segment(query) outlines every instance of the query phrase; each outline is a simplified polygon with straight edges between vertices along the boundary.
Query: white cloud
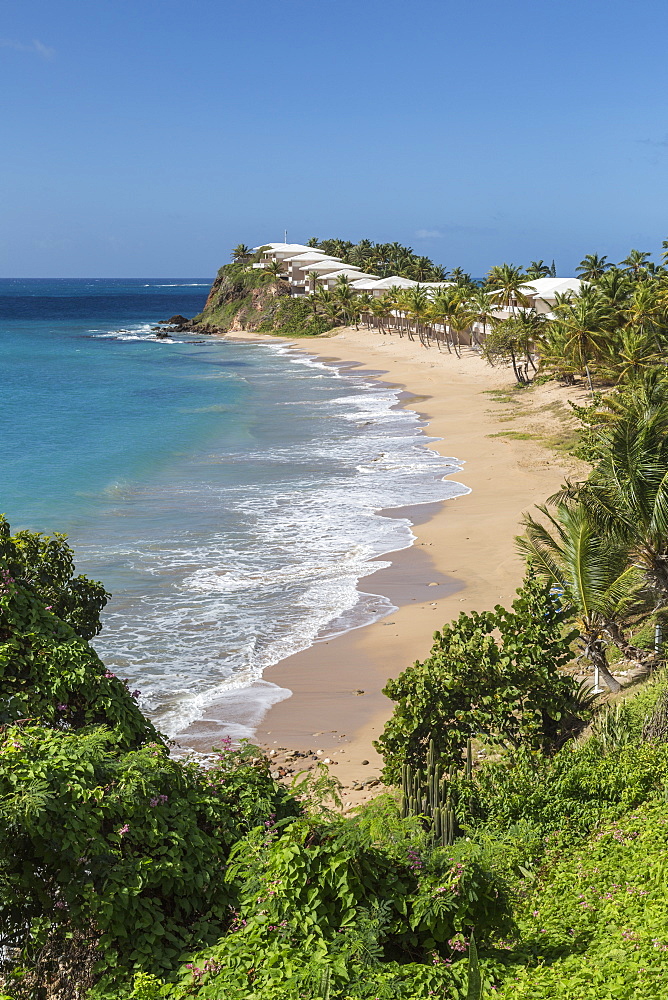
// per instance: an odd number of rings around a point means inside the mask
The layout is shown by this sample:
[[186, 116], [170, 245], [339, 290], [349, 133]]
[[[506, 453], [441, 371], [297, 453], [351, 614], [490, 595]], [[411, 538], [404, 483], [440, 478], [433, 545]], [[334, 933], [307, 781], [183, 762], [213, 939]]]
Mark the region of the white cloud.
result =
[[443, 234], [439, 230], [418, 229], [415, 234], [416, 238], [423, 239], [442, 238]]
[[55, 49], [48, 47], [38, 39], [34, 39], [28, 44], [10, 39], [0, 38], [0, 47], [12, 49], [16, 51], [35, 54], [45, 59], [51, 59], [55, 54]]

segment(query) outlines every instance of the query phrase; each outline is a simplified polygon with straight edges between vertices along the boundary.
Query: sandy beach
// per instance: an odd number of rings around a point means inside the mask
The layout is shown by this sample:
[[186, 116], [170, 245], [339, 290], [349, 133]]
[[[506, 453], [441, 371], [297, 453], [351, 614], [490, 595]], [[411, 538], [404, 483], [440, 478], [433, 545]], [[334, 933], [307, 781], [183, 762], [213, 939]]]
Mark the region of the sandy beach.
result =
[[[560, 449], [575, 423], [566, 401], [583, 401], [583, 391], [551, 383], [517, 391], [511, 369], [489, 367], [475, 352], [464, 348], [462, 357], [362, 327], [358, 330], [346, 328], [316, 339], [283, 341], [335, 365], [362, 365], [384, 381], [402, 389], [401, 403], [417, 411], [428, 423], [426, 434], [439, 439], [425, 446], [457, 459], [462, 470], [449, 477], [465, 485], [471, 492], [444, 502], [385, 512], [388, 516], [407, 514], [414, 523], [415, 545], [386, 557], [393, 565], [359, 581], [360, 591], [388, 595], [399, 610], [378, 622], [317, 644], [278, 663], [266, 672], [265, 679], [291, 691], [293, 695], [272, 707], [257, 732], [257, 742], [273, 752], [278, 765], [293, 772], [319, 759], [331, 761], [330, 769], [344, 784], [344, 803], [353, 804], [373, 793], [382, 762], [372, 745], [393, 708], [381, 691], [387, 679], [430, 652], [433, 631], [462, 612], [511, 602], [523, 576], [523, 562], [515, 551], [514, 537], [520, 530], [521, 514], [556, 491], [566, 476], [586, 474], [586, 467]], [[204, 749], [207, 717], [183, 734], [179, 741]], [[235, 331], [234, 340], [278, 340]], [[215, 704], [206, 715], [216, 719]]]

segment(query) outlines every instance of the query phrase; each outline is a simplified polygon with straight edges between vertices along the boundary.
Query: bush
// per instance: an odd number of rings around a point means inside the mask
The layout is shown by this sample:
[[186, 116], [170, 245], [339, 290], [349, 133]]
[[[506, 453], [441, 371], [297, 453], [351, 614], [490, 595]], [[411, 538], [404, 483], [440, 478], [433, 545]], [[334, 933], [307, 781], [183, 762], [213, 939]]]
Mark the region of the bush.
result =
[[571, 659], [570, 642], [574, 635], [564, 633], [565, 616], [550, 593], [550, 588], [529, 574], [509, 612], [498, 605], [493, 612], [461, 614], [455, 622], [434, 634], [435, 642], [428, 660], [417, 662], [388, 684], [383, 692], [398, 705], [375, 745], [384, 758], [384, 780], [398, 783], [404, 762], [423, 769], [431, 740], [437, 755], [447, 766], [460, 766], [463, 748], [470, 737], [481, 736], [512, 747], [527, 746], [549, 752], [565, 742], [578, 725], [587, 703], [578, 703], [578, 692], [572, 679], [559, 671]]
[[115, 729], [121, 746], [127, 749], [159, 738], [153, 726], [143, 715], [124, 683], [107, 670], [91, 646], [37, 597], [32, 587], [24, 586], [7, 573], [0, 585], [0, 724], [5, 725], [23, 719], [39, 720], [41, 724], [65, 731], [93, 725], [105, 724]]
[[269, 776], [265, 758], [252, 758], [253, 749], [222, 750], [216, 766], [207, 771], [171, 758], [159, 742], [128, 753], [118, 753], [119, 735], [103, 729], [66, 733], [34, 726], [5, 728], [0, 745], [0, 845], [4, 943], [24, 949], [24, 959], [31, 968], [52, 937], [64, 942], [72, 932], [83, 933], [95, 946], [106, 968], [112, 972], [134, 967], [156, 972], [172, 970], [185, 948], [218, 938], [227, 924], [236, 889], [223, 876], [229, 850], [237, 840], [271, 814], [281, 817], [298, 814], [298, 805]]

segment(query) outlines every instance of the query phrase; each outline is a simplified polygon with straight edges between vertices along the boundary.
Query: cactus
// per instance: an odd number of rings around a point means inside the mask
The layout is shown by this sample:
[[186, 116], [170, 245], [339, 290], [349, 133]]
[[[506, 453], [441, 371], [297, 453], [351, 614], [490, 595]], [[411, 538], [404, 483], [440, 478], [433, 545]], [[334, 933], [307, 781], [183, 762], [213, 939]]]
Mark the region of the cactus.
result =
[[[401, 814], [403, 818], [410, 816], [424, 816], [430, 823], [434, 842], [446, 846], [451, 846], [459, 833], [452, 792], [452, 774], [444, 772], [438, 760], [434, 740], [430, 739], [428, 748], [425, 771], [416, 770], [408, 763], [404, 764], [402, 770], [401, 801]], [[465, 777], [470, 781], [473, 771], [473, 761], [471, 740], [467, 740], [464, 771]]]

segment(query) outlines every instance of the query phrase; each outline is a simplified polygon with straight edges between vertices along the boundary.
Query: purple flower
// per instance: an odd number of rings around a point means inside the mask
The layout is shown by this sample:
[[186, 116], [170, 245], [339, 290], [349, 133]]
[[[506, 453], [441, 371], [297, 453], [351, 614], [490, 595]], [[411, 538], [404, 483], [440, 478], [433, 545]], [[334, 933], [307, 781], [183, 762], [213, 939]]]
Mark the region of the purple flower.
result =
[[137, 689], [137, 690], [132, 691], [131, 696], [135, 699], [136, 699], [141, 695], [141, 691]]
[[67, 710], [68, 706], [62, 703], [57, 705], [57, 710], [60, 712], [64, 712]]
[[128, 824], [126, 824], [123, 826], [117, 831], [120, 836], [122, 836], [128, 832], [130, 828]]
[[108, 670], [104, 673], [104, 677], [108, 679], [114, 678], [117, 676], [112, 672]]

